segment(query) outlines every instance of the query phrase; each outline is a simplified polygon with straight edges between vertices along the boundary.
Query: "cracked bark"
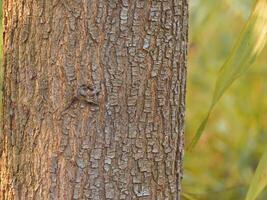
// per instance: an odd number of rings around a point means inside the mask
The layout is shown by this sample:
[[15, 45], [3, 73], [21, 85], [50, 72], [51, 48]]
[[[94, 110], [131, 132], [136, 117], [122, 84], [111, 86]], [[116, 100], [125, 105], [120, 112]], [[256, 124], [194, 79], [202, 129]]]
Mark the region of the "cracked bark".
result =
[[6, 200], [19, 199], [52, 199], [91, 199], [95, 200], [116, 199], [180, 200], [180, 185], [182, 177], [182, 165], [185, 101], [188, 12], [187, 0], [70, 0], [41, 0], [37, 1], [29, 0], [16, 1], [4, 0], [4, 93], [3, 130], [1, 134], [0, 187], [0, 199]]

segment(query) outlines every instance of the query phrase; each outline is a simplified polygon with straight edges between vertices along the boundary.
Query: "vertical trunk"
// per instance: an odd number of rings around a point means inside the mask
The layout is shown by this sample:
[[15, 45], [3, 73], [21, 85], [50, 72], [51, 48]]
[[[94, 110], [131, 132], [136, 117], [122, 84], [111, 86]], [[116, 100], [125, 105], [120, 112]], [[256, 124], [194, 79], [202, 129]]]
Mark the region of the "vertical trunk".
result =
[[56, 199], [65, 200], [76, 199], [111, 200], [124, 199], [171, 199], [179, 199], [182, 168], [185, 98], [188, 10], [187, 0], [87, 0], [40, 0], [36, 1], [28, 0], [16, 1], [4, 0], [4, 84], [3, 133], [1, 133], [0, 190], [0, 199], [6, 200], [19, 199]]

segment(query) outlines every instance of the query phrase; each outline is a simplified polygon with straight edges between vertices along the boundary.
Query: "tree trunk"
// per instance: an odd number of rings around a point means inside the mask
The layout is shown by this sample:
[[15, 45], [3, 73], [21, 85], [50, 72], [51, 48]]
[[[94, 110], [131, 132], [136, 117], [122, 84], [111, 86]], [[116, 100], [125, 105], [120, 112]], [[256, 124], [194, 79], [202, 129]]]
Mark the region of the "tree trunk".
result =
[[188, 12], [187, 0], [53, 0], [23, 1], [4, 0], [4, 91], [3, 130], [1, 134], [0, 189], [0, 200], [22, 199], [27, 200], [58, 199], [62, 200], [79, 199], [103, 200], [108, 199], [117, 200], [121, 199], [176, 200], [180, 199], [180, 186], [182, 175], [182, 165], [185, 101]]

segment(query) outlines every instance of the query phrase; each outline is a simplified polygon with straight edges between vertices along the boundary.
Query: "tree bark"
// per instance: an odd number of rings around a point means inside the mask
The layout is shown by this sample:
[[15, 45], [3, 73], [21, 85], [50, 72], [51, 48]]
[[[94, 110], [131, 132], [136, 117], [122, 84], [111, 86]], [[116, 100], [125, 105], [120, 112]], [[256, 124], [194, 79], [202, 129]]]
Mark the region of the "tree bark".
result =
[[3, 130], [1, 134], [0, 189], [0, 199], [5, 200], [58, 199], [63, 200], [80, 199], [106, 200], [129, 199], [165, 200], [180, 199], [180, 186], [182, 174], [183, 139], [184, 129], [188, 12], [188, 0], [56, 0], [24, 0], [20, 1], [4, 0], [4, 85]]

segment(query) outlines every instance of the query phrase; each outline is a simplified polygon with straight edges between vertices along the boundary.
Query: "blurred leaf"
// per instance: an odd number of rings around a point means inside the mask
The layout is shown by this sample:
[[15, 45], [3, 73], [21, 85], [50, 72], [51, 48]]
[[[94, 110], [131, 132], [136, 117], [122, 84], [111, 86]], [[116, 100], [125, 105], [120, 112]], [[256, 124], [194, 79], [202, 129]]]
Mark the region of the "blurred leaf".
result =
[[266, 150], [261, 158], [253, 178], [250, 185], [246, 198], [246, 200], [255, 200], [265, 187], [266, 187], [267, 183], [267, 148]]
[[191, 195], [186, 193], [182, 193], [182, 197], [187, 200], [196, 200], [198, 199], [194, 199], [196, 198]]
[[190, 149], [194, 148], [201, 136], [206, 126], [209, 117], [214, 107], [224, 93], [238, 77], [244, 73], [254, 62], [265, 46], [267, 38], [267, 0], [258, 0], [250, 16], [244, 29], [230, 55], [226, 61], [221, 68], [218, 75], [211, 105], [206, 116], [199, 127], [190, 145]]

